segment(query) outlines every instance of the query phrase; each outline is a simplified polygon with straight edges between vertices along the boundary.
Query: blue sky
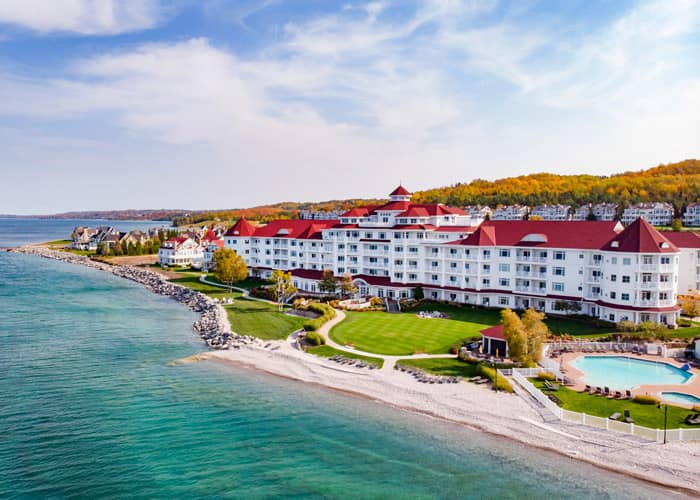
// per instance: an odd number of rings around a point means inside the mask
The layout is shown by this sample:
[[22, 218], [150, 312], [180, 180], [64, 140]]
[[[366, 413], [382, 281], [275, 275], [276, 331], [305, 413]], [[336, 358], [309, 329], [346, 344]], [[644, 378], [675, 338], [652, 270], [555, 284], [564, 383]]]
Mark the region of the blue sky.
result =
[[65, 210], [174, 207], [192, 209], [242, 207], [278, 201], [384, 196], [400, 181], [415, 190], [484, 178], [491, 179], [534, 172], [611, 174], [700, 156], [700, 2], [695, 0], [535, 2], [428, 0], [423, 1], [241, 0], [2, 0], [0, 10], [0, 213], [51, 213]]

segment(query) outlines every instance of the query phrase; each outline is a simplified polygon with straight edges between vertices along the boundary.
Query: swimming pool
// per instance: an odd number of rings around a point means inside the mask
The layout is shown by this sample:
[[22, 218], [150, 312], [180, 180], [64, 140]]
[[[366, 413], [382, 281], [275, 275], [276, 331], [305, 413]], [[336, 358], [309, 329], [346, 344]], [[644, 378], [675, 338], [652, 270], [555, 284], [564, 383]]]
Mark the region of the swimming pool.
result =
[[650, 361], [622, 356], [582, 356], [572, 362], [573, 366], [584, 373], [584, 380], [586, 384], [620, 390], [630, 389], [642, 385], [679, 384], [683, 384], [692, 377], [692, 373], [686, 372], [667, 363]]
[[666, 401], [670, 403], [674, 403], [686, 405], [700, 405], [700, 398], [689, 394], [676, 392], [661, 392], [661, 397]]

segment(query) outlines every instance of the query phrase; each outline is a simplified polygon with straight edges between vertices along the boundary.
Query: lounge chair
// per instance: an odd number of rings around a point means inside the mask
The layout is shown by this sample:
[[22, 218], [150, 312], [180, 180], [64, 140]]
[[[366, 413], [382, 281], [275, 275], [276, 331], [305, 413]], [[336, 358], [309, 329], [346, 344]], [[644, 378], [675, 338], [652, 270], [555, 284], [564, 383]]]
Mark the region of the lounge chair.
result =
[[556, 396], [552, 394], [548, 394], [548, 398], [556, 404], [559, 405], [561, 404], [561, 401]]
[[554, 391], [558, 391], [559, 387], [558, 385], [545, 380], [544, 382], [544, 386], [549, 390]]
[[597, 387], [596, 386], [594, 395], [602, 395], [603, 393], [601, 387]]
[[474, 382], [477, 384], [483, 384], [488, 382], [490, 381], [486, 378], [481, 378], [481, 379]]
[[605, 386], [604, 388], [603, 395], [607, 397], [611, 396], [610, 395], [610, 391], [609, 387]]
[[591, 386], [590, 385], [586, 385], [584, 390], [581, 392], [589, 392], [589, 394], [591, 390]]
[[697, 414], [689, 414], [685, 419], [685, 423], [689, 425], [700, 425], [700, 414], [695, 413]]
[[629, 423], [630, 424], [634, 423], [634, 419], [632, 418], [629, 410], [624, 410], [624, 415], [623, 419], [625, 423]]
[[623, 397], [622, 393], [619, 391], [615, 391], [614, 396], [615, 399], [622, 399]]
[[632, 398], [632, 394], [630, 390], [626, 390], [625, 393], [626, 399], [630, 399]]
[[608, 417], [609, 419], [614, 420], [619, 420], [619, 418], [623, 415], [619, 412], [616, 412], [614, 413]]
[[474, 382], [482, 378], [481, 376], [474, 376], [469, 378], [468, 379], [469, 382]]

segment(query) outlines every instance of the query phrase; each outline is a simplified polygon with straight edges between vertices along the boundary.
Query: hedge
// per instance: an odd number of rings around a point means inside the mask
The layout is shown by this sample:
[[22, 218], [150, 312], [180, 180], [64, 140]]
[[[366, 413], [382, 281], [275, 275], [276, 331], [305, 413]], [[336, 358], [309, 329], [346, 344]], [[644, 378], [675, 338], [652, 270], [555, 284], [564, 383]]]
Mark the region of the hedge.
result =
[[[494, 369], [485, 365], [486, 364], [480, 364], [477, 368], [477, 373], [482, 376], [489, 379], [493, 384], [496, 379], [496, 373]], [[514, 392], [512, 387], [509, 381], [503, 376], [498, 376], [496, 384], [497, 389], [502, 390], [510, 393]]]
[[656, 398], [651, 396], [645, 395], [638, 395], [632, 398], [633, 403], [634, 402], [645, 405], [655, 405], [659, 404], [659, 400]]
[[316, 346], [326, 345], [325, 344], [326, 342], [324, 337], [318, 333], [314, 331], [310, 331], [312, 332], [307, 333], [305, 337], [306, 341], [310, 344]]
[[335, 317], [335, 311], [331, 306], [321, 303], [310, 303], [307, 310], [320, 314], [320, 317], [308, 320], [304, 323], [303, 328], [306, 331], [313, 331], [317, 330], [328, 321]]

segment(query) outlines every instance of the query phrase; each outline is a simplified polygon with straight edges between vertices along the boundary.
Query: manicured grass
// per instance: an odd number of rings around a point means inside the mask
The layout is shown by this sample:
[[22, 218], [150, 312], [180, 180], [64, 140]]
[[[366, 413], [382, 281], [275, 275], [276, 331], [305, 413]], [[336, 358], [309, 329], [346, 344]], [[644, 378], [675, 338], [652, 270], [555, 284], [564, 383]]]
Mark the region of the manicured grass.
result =
[[264, 340], [284, 339], [294, 331], [301, 328], [306, 319], [278, 312], [276, 305], [264, 302], [256, 301], [244, 298], [240, 292], [229, 293], [226, 289], [200, 282], [198, 276], [185, 276], [171, 281], [216, 298], [234, 298], [234, 304], [224, 306], [232, 330], [238, 334], [254, 336]]
[[[266, 286], [270, 285], [270, 282], [266, 280], [262, 280], [257, 278], [249, 277], [242, 281], [233, 284], [234, 287], [250, 290], [257, 287]], [[220, 283], [216, 278], [213, 273], [207, 273], [206, 279], [210, 281]]]
[[379, 369], [383, 366], [384, 360], [381, 358], [377, 358], [341, 351], [330, 346], [325, 345], [321, 346], [311, 347], [305, 350], [306, 352], [319, 356], [328, 358], [337, 355], [341, 355], [347, 358], [358, 359], [370, 362], [376, 363]]
[[[500, 310], [471, 307], [455, 307], [450, 305], [429, 303], [422, 306], [418, 310], [393, 314], [382, 312], [346, 312], [346, 320], [334, 327], [330, 334], [332, 339], [342, 344], [351, 344], [359, 349], [380, 354], [403, 355], [417, 352], [436, 353], [447, 353], [453, 344], [463, 338], [478, 337], [481, 330], [500, 322]], [[609, 330], [597, 330], [593, 323], [587, 321], [564, 318], [548, 318], [544, 320], [553, 331], [595, 337], [609, 334]], [[448, 314], [449, 319], [421, 319], [415, 314], [420, 310], [429, 311], [437, 310]]]
[[[480, 330], [494, 323], [484, 323], [484, 310], [476, 310], [477, 314], [472, 315], [473, 321], [465, 321], [466, 315], [462, 310], [449, 308], [450, 319], [422, 319], [417, 317], [416, 312], [408, 312], [392, 314], [384, 312], [346, 312], [346, 319], [334, 327], [330, 333], [331, 338], [341, 344], [351, 344], [358, 349], [379, 354], [406, 355], [418, 352], [433, 353], [448, 353], [451, 346], [460, 339], [478, 335]], [[446, 307], [434, 305], [428, 309], [440, 310]]]
[[67, 246], [71, 244], [73, 240], [53, 240], [55, 241], [50, 241], [43, 243], [43, 245], [52, 246]]
[[691, 327], [680, 327], [676, 329], [669, 332], [670, 337], [677, 338], [694, 338], [700, 336], [700, 323], [693, 322]]
[[414, 366], [432, 374], [443, 376], [451, 376], [472, 377], [477, 375], [477, 364], [472, 364], [461, 361], [456, 358], [433, 358], [431, 359], [402, 359], [397, 361], [398, 364]]
[[[642, 426], [656, 429], [663, 428], [664, 418], [664, 408], [659, 409], [656, 405], [644, 405], [628, 400], [621, 401], [600, 396], [596, 396], [585, 393], [580, 393], [561, 386], [554, 394], [561, 402], [561, 406], [565, 409], [573, 411], [606, 418], [617, 412], [623, 414], [625, 410], [629, 410], [635, 423]], [[688, 414], [692, 413], [692, 410], [669, 405], [667, 428], [672, 429], [680, 427], [694, 427], [685, 424], [684, 420]], [[536, 387], [546, 393], [543, 383], [536, 379], [529, 379]]]

